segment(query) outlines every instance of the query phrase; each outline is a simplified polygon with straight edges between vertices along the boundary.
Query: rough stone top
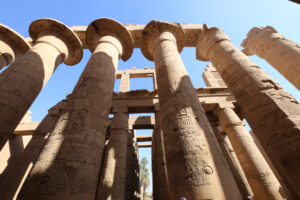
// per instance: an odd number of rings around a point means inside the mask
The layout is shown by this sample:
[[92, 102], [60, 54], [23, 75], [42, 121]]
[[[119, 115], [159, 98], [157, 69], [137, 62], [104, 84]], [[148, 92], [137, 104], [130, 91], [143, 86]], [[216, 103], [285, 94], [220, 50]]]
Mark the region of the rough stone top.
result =
[[226, 40], [230, 41], [229, 37], [226, 35], [224, 31], [220, 29], [215, 27], [211, 27], [211, 28], [206, 25], [203, 25], [203, 29], [200, 32], [197, 43], [196, 48], [196, 57], [198, 60], [205, 61], [209, 61], [208, 54], [208, 52], [211, 46], [216, 43]]
[[60, 22], [56, 20], [47, 18], [42, 18], [32, 22], [29, 28], [29, 32], [30, 36], [34, 42], [39, 38], [42, 36], [49, 35], [53, 35], [59, 38], [64, 42], [65, 42], [67, 46], [69, 51], [69, 55], [68, 56], [64, 62], [67, 65], [74, 65], [80, 62], [82, 58], [83, 54], [83, 51], [81, 42], [77, 35], [67, 26]]
[[101, 18], [92, 22], [88, 27], [86, 33], [86, 42], [89, 49], [93, 52], [101, 36], [110, 35], [116, 36], [120, 41], [122, 43], [123, 51], [122, 55], [121, 56], [124, 61], [128, 60], [132, 54], [134, 46], [133, 41], [133, 40], [130, 33], [123, 25], [116, 21], [112, 19], [108, 18]]
[[164, 21], [153, 20], [145, 26], [145, 27], [142, 34], [142, 39], [141, 50], [144, 56], [148, 59], [152, 61], [153, 61], [152, 48], [151, 50], [152, 43], [155, 38], [159, 36], [159, 34], [165, 32], [165, 31], [170, 32], [175, 36], [177, 45], [178, 52], [181, 52], [184, 46], [184, 40], [185, 34], [183, 29], [179, 23], [168, 22]]
[[2, 24], [0, 24], [0, 40], [1, 40], [8, 44], [13, 50], [16, 54], [20, 53], [24, 53], [30, 49], [31, 47], [31, 45], [19, 34], [15, 31], [8, 27]]
[[[253, 55], [253, 53], [249, 52], [247, 49], [248, 45], [250, 45], [254, 43], [264, 34], [274, 34], [274, 32], [278, 36], [280, 35], [274, 27], [270, 26], [263, 26], [259, 27], [255, 27], [251, 29], [250, 30], [247, 34], [247, 38], [242, 41], [241, 46], [245, 48], [243, 51], [245, 54], [249, 55]], [[263, 39], [265, 38], [260, 38]]]

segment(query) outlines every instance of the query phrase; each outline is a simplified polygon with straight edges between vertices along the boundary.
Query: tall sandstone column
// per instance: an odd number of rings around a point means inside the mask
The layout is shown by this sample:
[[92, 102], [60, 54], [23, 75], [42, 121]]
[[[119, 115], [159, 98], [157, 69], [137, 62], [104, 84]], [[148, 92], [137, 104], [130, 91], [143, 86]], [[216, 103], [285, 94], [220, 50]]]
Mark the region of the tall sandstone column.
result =
[[233, 104], [230, 108], [227, 104], [226, 106], [221, 105], [216, 111], [219, 118], [220, 122], [228, 137], [234, 149], [244, 171], [248, 181], [254, 194], [255, 200], [280, 200], [286, 198], [285, 192], [278, 181], [273, 172], [260, 152], [253, 139], [249, 133], [244, 126], [242, 122], [233, 110]]
[[60, 127], [51, 133], [43, 151], [40, 155], [24, 185], [17, 199], [35, 200], [38, 199], [51, 199], [94, 200], [96, 193], [99, 174], [105, 140], [106, 129], [113, 91], [115, 76], [118, 65], [119, 58], [126, 60], [130, 57], [133, 50], [133, 44], [132, 39], [128, 31], [120, 24], [112, 19], [102, 18], [91, 23], [88, 27], [86, 34], [87, 45], [93, 53], [69, 99], [60, 122]]
[[297, 88], [300, 90], [300, 46], [294, 42], [290, 41], [280, 34], [274, 28], [270, 26], [264, 27], [254, 27], [248, 32], [247, 37], [241, 44], [245, 49], [242, 51], [248, 55], [255, 54], [264, 59], [269, 63], [277, 70]]
[[164, 199], [165, 200], [170, 200], [170, 195], [168, 179], [166, 162], [164, 146], [163, 141], [163, 135], [161, 127], [159, 120], [159, 112], [155, 112], [155, 126], [153, 131], [152, 140], [152, 162], [153, 180], [153, 199], [156, 200]]
[[8, 27], [2, 24], [0, 24], [0, 70], [4, 67], [14, 62], [15, 58], [27, 52], [31, 47], [29, 43], [25, 41], [25, 39], [20, 35], [16, 32]]
[[59, 64], [63, 62], [68, 65], [72, 65], [76, 64], [81, 60], [83, 52], [80, 40], [73, 31], [63, 24], [55, 20], [49, 19], [40, 19], [35, 21], [30, 25], [29, 32], [34, 44], [32, 48], [19, 58], [6, 70], [0, 75], [0, 117], [0, 149], [2, 148], [31, 105], [51, 76]]
[[225, 164], [223, 156], [213, 140], [213, 134], [211, 129], [208, 124], [204, 111], [201, 105], [181, 59], [179, 53], [183, 48], [184, 32], [182, 28], [179, 24], [159, 21], [152, 21], [143, 29], [142, 42], [142, 51], [145, 57], [155, 61], [160, 107], [162, 129], [163, 129], [168, 176], [170, 188], [171, 199], [178, 199], [182, 197], [193, 200], [194, 199], [242, 199], [227, 164]]
[[96, 200], [125, 200], [126, 186], [126, 167], [127, 153], [128, 127], [128, 112], [126, 107], [122, 107], [117, 109], [113, 108], [114, 116], [110, 127], [108, 141], [105, 154], [104, 167], [101, 176], [98, 190]]
[[235, 97], [242, 110], [244, 115], [260, 142], [263, 146], [283, 179], [297, 200], [300, 198], [300, 120], [300, 104], [278, 84], [273, 80], [262, 70], [256, 65], [244, 54], [231, 43], [230, 40], [223, 31], [217, 28], [208, 28], [205, 25], [204, 28], [200, 33], [196, 51], [197, 59], [206, 61], [210, 59]]

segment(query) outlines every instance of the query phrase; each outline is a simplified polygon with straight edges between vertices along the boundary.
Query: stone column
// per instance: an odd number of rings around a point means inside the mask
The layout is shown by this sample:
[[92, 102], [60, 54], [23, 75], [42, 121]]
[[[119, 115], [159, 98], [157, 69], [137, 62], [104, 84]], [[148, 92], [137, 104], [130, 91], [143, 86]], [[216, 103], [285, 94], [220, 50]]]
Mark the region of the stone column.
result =
[[253, 28], [248, 32], [247, 37], [241, 44], [245, 49], [242, 51], [248, 55], [255, 54], [264, 59], [269, 63], [277, 70], [297, 88], [300, 90], [300, 46], [297, 44], [287, 39], [282, 35], [277, 32], [274, 28], [270, 26], [264, 27], [257, 27]]
[[[169, 184], [170, 188], [171, 199], [178, 199], [182, 197], [189, 199], [242, 199], [228, 166], [223, 161], [221, 153], [212, 138], [213, 134], [203, 110], [179, 54], [183, 47], [184, 33], [182, 28], [179, 24], [159, 21], [151, 21], [143, 30], [141, 50], [146, 58], [155, 61], [161, 117], [161, 124], [163, 131]], [[225, 184], [230, 187], [225, 188]]]
[[120, 200], [125, 199], [126, 177], [126, 163], [127, 153], [128, 127], [128, 113], [127, 108], [123, 107], [118, 109], [114, 108], [114, 117], [110, 126], [110, 128], [108, 140], [108, 144], [106, 150], [104, 163], [104, 167], [101, 175], [100, 182], [96, 199], [99, 200]]
[[296, 199], [300, 199], [300, 145], [298, 145], [300, 142], [300, 104], [278, 84], [273, 80], [262, 70], [256, 65], [244, 54], [231, 43], [229, 39], [223, 31], [217, 28], [208, 28], [204, 25], [204, 29], [201, 31], [196, 50], [198, 60], [211, 60], [214, 66], [218, 71], [229, 88], [235, 97], [244, 114], [246, 119], [277, 169], [285, 183]]
[[6, 26], [2, 24], [0, 24], [0, 70], [4, 67], [10, 64], [14, 61], [16, 57], [22, 55], [28, 51], [31, 47], [29, 43], [19, 34], [13, 30]]
[[213, 130], [219, 143], [227, 162], [230, 167], [234, 177], [241, 192], [243, 199], [247, 199], [249, 196], [251, 197], [255, 196], [254, 195], [249, 184], [242, 168], [234, 150], [226, 134], [222, 131], [220, 131], [220, 126], [219, 128], [218, 122], [213, 123], [210, 121]]
[[258, 148], [255, 144], [253, 139], [249, 133], [244, 126], [242, 122], [233, 110], [233, 105], [232, 107], [224, 106], [220, 105], [216, 112], [219, 118], [221, 124], [223, 128], [227, 134], [230, 141], [234, 149], [244, 171], [252, 190], [254, 194], [255, 199], [260, 200], [268, 199], [275, 200], [284, 199], [286, 195], [271, 169], [260, 152]]
[[17, 199], [28, 199], [32, 200], [39, 199], [59, 199], [88, 200], [95, 199], [100, 168], [105, 140], [105, 137], [113, 90], [116, 72], [118, 65], [119, 58], [126, 60], [130, 57], [133, 50], [133, 44], [131, 36], [124, 26], [113, 20], [105, 18], [101, 18], [91, 23], [88, 27], [86, 34], [87, 45], [93, 53], [89, 61], [71, 95], [65, 108], [61, 125], [51, 133], [43, 151], [40, 155], [24, 185]]
[[160, 127], [159, 117], [159, 113], [155, 113], [155, 127], [153, 131], [152, 140], [152, 166], [153, 176], [153, 199], [156, 200], [164, 199], [165, 200], [170, 200], [170, 195], [168, 179], [167, 170], [163, 140], [163, 135], [162, 131]]
[[[63, 100], [50, 109], [48, 113], [45, 118], [44, 118], [36, 129], [30, 141], [19, 158], [14, 165], [7, 166], [4, 172], [1, 176], [0, 187], [0, 200], [9, 200], [16, 199], [20, 189], [23, 184], [26, 177], [30, 171], [33, 165], [36, 161], [39, 155], [42, 151], [45, 144], [48, 138], [48, 134], [54, 129], [57, 124], [58, 120], [61, 121], [62, 110], [63, 110], [67, 101]], [[61, 128], [58, 125], [57, 128]]]
[[128, 92], [130, 88], [130, 74], [126, 71], [122, 74], [120, 82], [119, 92]]
[[30, 25], [29, 32], [34, 44], [30, 50], [18, 59], [6, 70], [0, 75], [0, 128], [0, 149], [1, 149], [13, 131], [19, 123], [35, 99], [49, 79], [59, 64], [63, 62], [68, 65], [72, 65], [76, 64], [81, 60], [83, 52], [80, 40], [73, 31], [60, 22], [50, 19], [40, 19], [35, 21]]

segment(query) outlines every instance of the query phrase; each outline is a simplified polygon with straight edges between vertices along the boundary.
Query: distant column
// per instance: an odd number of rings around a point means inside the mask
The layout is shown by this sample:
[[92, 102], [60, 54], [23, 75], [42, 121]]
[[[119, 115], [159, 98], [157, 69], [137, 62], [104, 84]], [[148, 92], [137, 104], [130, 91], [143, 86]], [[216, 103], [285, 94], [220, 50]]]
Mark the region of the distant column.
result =
[[241, 192], [243, 199], [247, 199], [248, 196], [252, 197], [254, 196], [250, 186], [245, 175], [243, 170], [238, 159], [234, 150], [227, 136], [224, 132], [219, 130], [219, 127], [218, 122], [214, 123], [211, 122], [211, 126], [214, 131], [214, 132], [222, 150], [227, 162], [230, 167], [234, 177]]
[[119, 92], [128, 92], [130, 88], [130, 74], [125, 71], [122, 75], [120, 81], [120, 83]]
[[300, 199], [300, 144], [300, 124], [300, 104], [278, 84], [273, 80], [262, 70], [256, 65], [244, 54], [231, 43], [229, 39], [223, 31], [217, 28], [208, 28], [205, 25], [204, 28], [200, 33], [196, 51], [198, 60], [211, 60], [237, 101], [243, 112], [247, 121], [251, 127], [277, 169], [279, 173], [296, 199]]
[[247, 37], [241, 44], [245, 49], [242, 51], [248, 55], [255, 54], [264, 59], [268, 62], [277, 70], [296, 87], [300, 90], [300, 46], [294, 42], [287, 39], [282, 35], [277, 32], [274, 27], [268, 26], [263, 27], [254, 27], [248, 32]]
[[[230, 171], [228, 167], [223, 161], [220, 152], [217, 152], [216, 144], [212, 142], [213, 133], [209, 126], [203, 109], [198, 99], [194, 88], [184, 66], [179, 53], [183, 48], [184, 32], [182, 28], [179, 24], [159, 21], [151, 21], [143, 30], [141, 49], [145, 57], [155, 61], [159, 97], [161, 122], [164, 136], [164, 141], [167, 165], [168, 176], [170, 188], [171, 199], [178, 199], [182, 197], [189, 199], [224, 199], [227, 197], [231, 199], [241, 199], [241, 196]], [[228, 186], [226, 189], [221, 185], [226, 183]]]
[[96, 200], [112, 200], [114, 199], [119, 200], [125, 200], [126, 186], [126, 167], [127, 153], [128, 127], [128, 114], [127, 108], [123, 108], [113, 109], [114, 115], [110, 128], [109, 132], [108, 143], [106, 149], [104, 164], [103, 170], [101, 176], [97, 195]]
[[0, 150], [19, 123], [35, 99], [49, 79], [59, 64], [63, 62], [68, 65], [72, 65], [76, 64], [81, 60], [83, 52], [80, 40], [73, 31], [60, 22], [50, 19], [40, 19], [35, 21], [30, 25], [29, 32], [30, 35], [33, 40], [34, 46], [22, 56], [18, 59], [6, 70], [0, 76], [0, 128]]
[[153, 131], [152, 140], [152, 169], [154, 173], [153, 174], [153, 199], [156, 200], [164, 199], [165, 200], [170, 200], [170, 194], [168, 180], [166, 161], [163, 140], [163, 134], [162, 132], [160, 123], [158, 117], [159, 119], [159, 114], [158, 111], [155, 115], [155, 127]]
[[96, 195], [99, 172], [101, 164], [109, 113], [110, 109], [116, 72], [118, 67], [119, 58], [126, 60], [130, 57], [133, 50], [133, 42], [130, 34], [124, 26], [111, 19], [105, 18], [101, 18], [91, 23], [88, 27], [86, 34], [87, 45], [93, 53], [88, 63], [68, 100], [64, 113], [64, 120], [50, 135], [44, 149], [40, 155], [25, 183], [17, 199], [28, 199], [33, 200], [38, 199], [49, 200], [51, 199], [94, 200]]
[[227, 134], [230, 141], [234, 149], [244, 171], [252, 190], [254, 194], [255, 199], [260, 200], [277, 200], [284, 199], [286, 195], [277, 179], [261, 153], [260, 152], [253, 139], [249, 133], [244, 126], [242, 122], [236, 114], [231, 107], [219, 105], [221, 106], [216, 112], [219, 118], [221, 124], [223, 128]]
[[0, 24], [0, 70], [4, 67], [10, 64], [14, 61], [16, 57], [22, 55], [28, 51], [31, 47], [29, 43], [19, 34], [13, 30], [6, 26], [2, 24]]

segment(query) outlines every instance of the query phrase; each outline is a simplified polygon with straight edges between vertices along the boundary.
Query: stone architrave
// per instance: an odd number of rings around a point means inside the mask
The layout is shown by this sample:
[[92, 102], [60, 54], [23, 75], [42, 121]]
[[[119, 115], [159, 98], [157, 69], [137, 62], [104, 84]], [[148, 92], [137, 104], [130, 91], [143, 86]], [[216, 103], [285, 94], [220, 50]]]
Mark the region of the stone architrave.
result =
[[[169, 184], [170, 188], [171, 199], [178, 199], [182, 197], [189, 199], [241, 199], [241, 196], [227, 164], [216, 144], [216, 138], [213, 139], [213, 133], [209, 125], [203, 109], [197, 97], [196, 93], [179, 54], [183, 48], [184, 32], [182, 28], [179, 24], [159, 21], [151, 21], [143, 30], [141, 49], [145, 57], [152, 61], [155, 60], [160, 109], [160, 119], [163, 132]], [[222, 185], [227, 185], [226, 190]]]
[[109, 113], [110, 109], [115, 77], [120, 56], [123, 60], [127, 60], [131, 56], [133, 49], [133, 42], [130, 34], [127, 29], [117, 22], [111, 19], [105, 18], [101, 18], [92, 22], [88, 27], [86, 34], [86, 40], [89, 47], [93, 53], [88, 63], [68, 100], [66, 107], [63, 114], [63, 126], [58, 130], [51, 132], [45, 147], [34, 166], [19, 194], [18, 199], [25, 199], [29, 200], [44, 199], [44, 200], [53, 199], [94, 200], [96, 195], [99, 172], [101, 164]]
[[277, 70], [288, 80], [300, 91], [300, 46], [294, 42], [287, 39], [282, 35], [277, 32], [276, 29], [270, 26], [266, 26], [264, 27], [254, 27], [248, 32], [247, 37], [241, 44], [245, 49], [242, 51], [247, 55], [251, 55], [255, 54], [264, 59], [269, 63]]
[[166, 200], [170, 200], [170, 194], [168, 180], [167, 170], [166, 163], [164, 146], [163, 141], [163, 135], [160, 124], [159, 119], [159, 113], [158, 111], [155, 115], [155, 126], [153, 131], [152, 140], [152, 169], [154, 173], [153, 174], [153, 199], [156, 200], [162, 199]]
[[0, 149], [1, 149], [21, 120], [35, 99], [56, 69], [62, 62], [68, 65], [72, 65], [76, 64], [81, 60], [83, 53], [81, 42], [74, 32], [62, 23], [52, 19], [39, 19], [30, 24], [29, 32], [34, 44], [32, 48], [10, 65], [11, 66], [0, 75], [0, 128]]
[[129, 133], [128, 124], [128, 113], [127, 108], [113, 108], [114, 116], [110, 127], [108, 139], [108, 143], [106, 149], [103, 170], [101, 176], [97, 194], [96, 200], [113, 200], [111, 199], [125, 200], [126, 188], [126, 169], [127, 153], [127, 149], [128, 131]]
[[[33, 164], [37, 159], [40, 153], [41, 153], [46, 142], [49, 134], [54, 129], [57, 124], [58, 120], [62, 121], [60, 118], [63, 110], [67, 101], [63, 100], [54, 106], [50, 109], [49, 109], [48, 113], [44, 118], [37, 128], [32, 136], [32, 138], [24, 150], [20, 157], [15, 163], [14, 165], [10, 165], [6, 167], [5, 171], [1, 174], [0, 189], [0, 200], [8, 200], [15, 199], [26, 177], [31, 169]], [[61, 128], [60, 126], [56, 126], [56, 128]]]
[[234, 150], [226, 134], [224, 134], [223, 129], [221, 133], [218, 123], [212, 123], [211, 121], [211, 126], [214, 132], [219, 143], [227, 162], [230, 167], [234, 177], [241, 192], [243, 198], [246, 199], [250, 196], [251, 197], [255, 196], [254, 195], [249, 184], [242, 168]]
[[228, 105], [225, 106], [221, 105], [216, 111], [222, 127], [225, 131], [234, 149], [242, 167], [244, 171], [248, 181], [254, 194], [255, 199], [260, 200], [276, 200], [285, 199], [286, 195], [282, 187], [256, 145], [253, 139], [249, 133], [240, 119], [233, 110], [233, 105], [229, 107]]
[[15, 58], [27, 52], [31, 47], [29, 43], [19, 34], [13, 30], [6, 26], [2, 24], [0, 24], [0, 70], [4, 67], [14, 62]]
[[283, 179], [285, 184], [296, 199], [300, 199], [300, 125], [300, 104], [278, 84], [256, 65], [243, 53], [233, 45], [227, 35], [221, 30], [217, 28], [209, 28], [205, 25], [203, 29], [200, 33], [196, 51], [197, 59], [205, 61], [210, 60], [218, 71], [237, 101], [243, 112], [247, 121], [254, 132]]

